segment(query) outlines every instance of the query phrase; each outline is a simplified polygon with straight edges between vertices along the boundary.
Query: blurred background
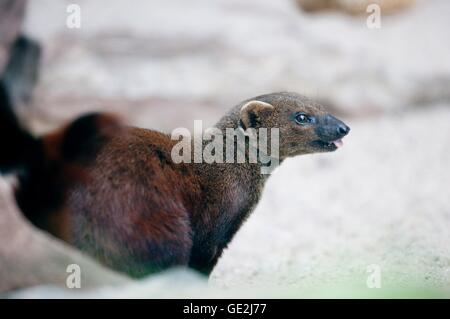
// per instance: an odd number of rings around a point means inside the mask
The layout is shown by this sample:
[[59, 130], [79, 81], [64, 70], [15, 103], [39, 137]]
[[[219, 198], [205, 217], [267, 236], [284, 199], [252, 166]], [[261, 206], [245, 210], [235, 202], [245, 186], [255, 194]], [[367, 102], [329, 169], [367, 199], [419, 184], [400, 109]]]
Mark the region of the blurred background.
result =
[[[295, 91], [315, 98], [348, 123], [352, 130], [339, 152], [290, 159], [274, 173], [268, 183], [260, 204], [225, 252], [210, 280], [210, 286], [221, 288], [264, 285], [293, 289], [298, 296], [325, 295], [339, 296], [339, 292], [355, 289], [366, 294], [369, 265], [377, 265], [381, 271], [382, 291], [408, 291], [450, 297], [450, 147], [450, 40], [450, 2], [445, 0], [317, 0], [150, 0], [126, 0], [67, 1], [42, 0], [28, 2], [22, 31], [41, 45], [42, 55], [38, 81], [30, 101], [20, 105], [19, 110], [25, 122], [37, 133], [43, 133], [86, 111], [99, 110], [121, 113], [133, 125], [170, 132], [178, 126], [192, 128], [194, 119], [204, 120], [205, 126], [212, 125], [230, 108], [242, 100], [273, 91]], [[81, 28], [67, 28], [67, 6], [74, 3], [81, 7]], [[369, 28], [367, 21], [372, 13], [365, 10], [370, 3], [378, 3], [381, 9], [380, 28]]]

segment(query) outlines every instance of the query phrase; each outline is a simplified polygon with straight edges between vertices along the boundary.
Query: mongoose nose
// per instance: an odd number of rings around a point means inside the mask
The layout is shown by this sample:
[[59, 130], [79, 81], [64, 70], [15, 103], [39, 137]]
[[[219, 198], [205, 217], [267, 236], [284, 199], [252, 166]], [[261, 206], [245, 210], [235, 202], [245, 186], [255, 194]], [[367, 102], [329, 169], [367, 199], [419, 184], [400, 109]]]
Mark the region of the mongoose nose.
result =
[[339, 134], [343, 136], [347, 135], [350, 130], [350, 128], [346, 125], [342, 123], [343, 124], [339, 124], [337, 130]]

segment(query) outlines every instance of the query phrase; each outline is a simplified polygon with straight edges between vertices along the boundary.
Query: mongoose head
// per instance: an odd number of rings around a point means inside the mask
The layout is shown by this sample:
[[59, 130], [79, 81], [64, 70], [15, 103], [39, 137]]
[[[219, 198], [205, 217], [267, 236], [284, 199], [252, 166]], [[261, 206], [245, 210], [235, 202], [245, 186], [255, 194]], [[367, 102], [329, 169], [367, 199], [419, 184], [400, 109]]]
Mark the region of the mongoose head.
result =
[[240, 107], [240, 124], [244, 130], [251, 128], [257, 129], [262, 128], [279, 128], [279, 153], [280, 159], [305, 154], [334, 151], [343, 145], [342, 138], [348, 134], [350, 129], [347, 125], [327, 112], [323, 106], [303, 96], [295, 93], [283, 92], [264, 95], [246, 101]]

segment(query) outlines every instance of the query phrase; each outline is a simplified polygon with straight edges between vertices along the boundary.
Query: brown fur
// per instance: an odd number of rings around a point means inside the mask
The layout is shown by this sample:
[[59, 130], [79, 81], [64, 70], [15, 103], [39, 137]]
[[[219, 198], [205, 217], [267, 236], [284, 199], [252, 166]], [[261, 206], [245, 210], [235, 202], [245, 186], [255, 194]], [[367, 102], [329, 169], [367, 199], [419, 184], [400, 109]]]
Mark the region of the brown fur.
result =
[[[150, 130], [117, 126], [116, 121], [110, 121], [115, 130], [105, 130], [102, 125], [81, 121], [83, 130], [77, 129], [70, 134], [70, 126], [57, 133], [42, 137], [45, 153], [56, 168], [40, 172], [29, 172], [23, 180], [18, 191], [18, 200], [26, 214], [33, 221], [37, 208], [45, 212], [46, 221], [37, 224], [100, 260], [106, 265], [136, 277], [177, 265], [187, 265], [204, 273], [209, 274], [231, 239], [258, 203], [267, 175], [262, 175], [260, 169], [262, 164], [228, 164], [224, 163], [174, 164], [171, 158], [171, 151], [176, 142], [167, 135]], [[275, 93], [254, 98], [238, 105], [219, 121], [216, 127], [223, 131], [227, 128], [280, 128], [280, 161], [295, 155], [335, 150], [329, 142], [347, 134], [348, 129], [343, 123], [328, 115], [321, 106], [300, 95], [289, 93]], [[316, 119], [316, 124], [300, 125], [294, 120], [297, 113], [305, 113]], [[36, 200], [34, 191], [44, 186], [52, 186], [43, 190], [46, 203], [35, 205]], [[337, 133], [336, 128], [345, 126], [346, 132]], [[80, 134], [90, 127], [92, 132], [86, 136]], [[72, 141], [70, 147], [64, 152], [66, 140]]]

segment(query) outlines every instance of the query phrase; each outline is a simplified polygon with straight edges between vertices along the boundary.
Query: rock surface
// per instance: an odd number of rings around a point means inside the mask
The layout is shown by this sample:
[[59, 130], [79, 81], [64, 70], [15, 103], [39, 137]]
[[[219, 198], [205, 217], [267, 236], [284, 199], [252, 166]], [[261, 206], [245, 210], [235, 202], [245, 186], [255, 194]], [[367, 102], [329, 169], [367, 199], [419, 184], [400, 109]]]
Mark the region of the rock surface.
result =
[[187, 126], [199, 114], [195, 105], [202, 105], [202, 115], [209, 111], [211, 121], [239, 101], [263, 93], [284, 90], [297, 91], [325, 101], [341, 113], [357, 115], [378, 114], [435, 102], [449, 101], [450, 71], [450, 46], [448, 39], [450, 2], [445, 0], [418, 1], [411, 9], [392, 16], [382, 16], [381, 29], [368, 29], [365, 16], [350, 17], [337, 13], [311, 15], [299, 10], [294, 0], [216, 0], [133, 1], [132, 7], [126, 0], [78, 1], [82, 14], [81, 29], [68, 29], [65, 25], [67, 1], [42, 0], [31, 2], [26, 26], [30, 34], [42, 41], [47, 55], [40, 88], [36, 94], [37, 114], [43, 114], [57, 123], [82, 111], [94, 109], [120, 110], [136, 123], [167, 130], [177, 126]]
[[23, 218], [13, 202], [11, 190], [8, 183], [0, 177], [0, 293], [26, 287], [47, 284], [51, 284], [62, 287], [66, 287], [66, 281], [69, 275], [66, 271], [69, 265], [76, 264], [80, 266], [82, 271], [81, 288], [92, 288], [101, 286], [125, 284], [131, 280], [102, 267], [86, 256], [44, 233], [35, 229]]
[[2, 0], [0, 3], [0, 68], [0, 74], [1, 74], [8, 60], [9, 56], [9, 51], [10, 47], [15, 40], [19, 35], [21, 31], [22, 27], [22, 23], [25, 12], [26, 0]]
[[366, 14], [368, 6], [374, 4], [378, 5], [380, 9], [383, 14], [387, 14], [399, 12], [409, 7], [415, 3], [415, 0], [297, 0], [297, 2], [305, 11], [318, 12], [326, 10], [340, 10], [347, 13], [352, 14], [360, 14], [358, 15]]

